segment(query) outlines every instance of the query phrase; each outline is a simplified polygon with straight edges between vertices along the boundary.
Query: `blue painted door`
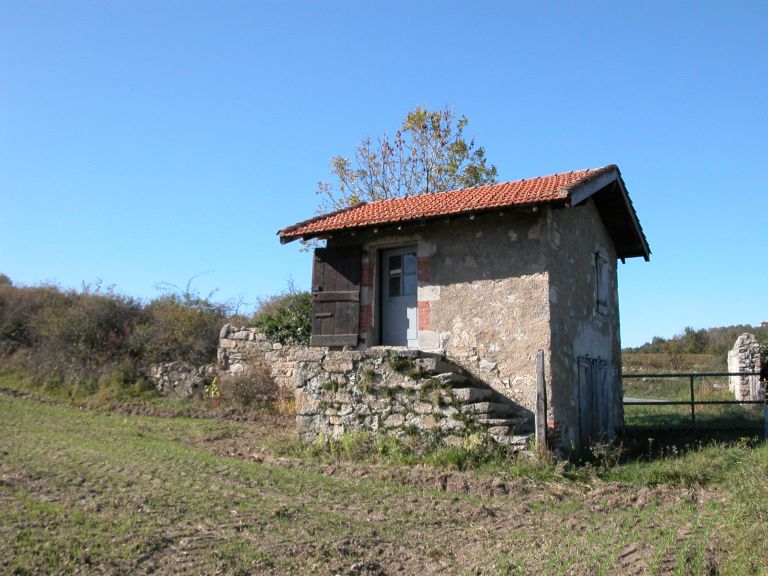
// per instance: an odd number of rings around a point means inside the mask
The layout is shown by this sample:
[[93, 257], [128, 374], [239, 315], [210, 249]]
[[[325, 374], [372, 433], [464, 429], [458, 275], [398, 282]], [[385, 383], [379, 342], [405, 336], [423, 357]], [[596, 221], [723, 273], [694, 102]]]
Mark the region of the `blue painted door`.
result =
[[382, 255], [382, 295], [381, 304], [382, 344], [414, 347], [418, 346], [417, 272], [416, 251], [415, 247], [386, 250]]

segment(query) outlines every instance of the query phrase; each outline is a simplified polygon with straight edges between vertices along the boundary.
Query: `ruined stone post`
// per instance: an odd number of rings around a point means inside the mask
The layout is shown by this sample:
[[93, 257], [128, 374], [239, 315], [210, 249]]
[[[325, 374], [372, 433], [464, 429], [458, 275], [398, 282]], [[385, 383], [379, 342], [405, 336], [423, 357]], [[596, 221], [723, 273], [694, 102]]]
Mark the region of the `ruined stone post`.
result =
[[761, 368], [761, 349], [755, 334], [743, 333], [736, 341], [732, 349], [728, 354], [728, 372], [733, 373], [741, 373], [748, 372], [752, 375], [738, 375], [729, 377], [729, 389], [734, 395], [737, 400], [763, 400], [765, 392], [759, 376]]

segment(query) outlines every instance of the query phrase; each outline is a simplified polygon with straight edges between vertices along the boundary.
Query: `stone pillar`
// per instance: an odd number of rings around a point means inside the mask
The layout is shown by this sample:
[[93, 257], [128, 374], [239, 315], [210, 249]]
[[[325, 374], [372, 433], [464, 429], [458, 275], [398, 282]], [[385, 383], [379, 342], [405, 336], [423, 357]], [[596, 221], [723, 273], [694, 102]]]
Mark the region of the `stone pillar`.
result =
[[761, 385], [759, 373], [761, 369], [761, 349], [755, 335], [748, 333], [743, 333], [736, 341], [733, 348], [728, 354], [728, 371], [732, 373], [741, 372], [754, 372], [754, 376], [729, 376], [729, 388], [737, 400], [762, 400], [765, 392]]

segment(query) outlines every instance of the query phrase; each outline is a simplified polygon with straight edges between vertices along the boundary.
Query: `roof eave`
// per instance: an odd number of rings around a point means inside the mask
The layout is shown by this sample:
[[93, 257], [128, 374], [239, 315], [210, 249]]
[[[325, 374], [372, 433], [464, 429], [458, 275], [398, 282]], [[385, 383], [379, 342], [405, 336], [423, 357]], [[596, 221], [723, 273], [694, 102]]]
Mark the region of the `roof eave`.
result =
[[569, 195], [572, 205], [576, 205], [580, 204], [595, 193], [609, 185], [613, 182], [620, 178], [620, 172], [618, 168], [615, 164], [605, 166], [594, 174], [575, 183], [568, 189]]
[[[624, 182], [619, 173], [617, 183], [621, 192], [623, 200], [626, 206], [629, 217], [635, 234], [639, 243], [640, 253], [636, 256], [642, 256], [646, 262], [650, 261], [651, 250], [641, 226], [632, 202], [628, 194], [628, 193]], [[635, 256], [626, 256], [629, 257], [637, 257]]]
[[593, 176], [579, 182], [568, 191], [572, 206], [583, 204], [586, 200], [615, 182], [618, 190], [621, 195], [621, 203], [630, 226], [633, 238], [630, 248], [621, 247], [617, 252], [617, 256], [622, 259], [642, 256], [645, 261], [649, 261], [651, 252], [647, 240], [640, 224], [635, 210], [627, 191], [618, 166], [614, 165], [609, 165]]
[[310, 224], [357, 208], [366, 204], [366, 202], [359, 202], [359, 203], [327, 213], [319, 214], [313, 217], [282, 229], [277, 232], [280, 240], [281, 244], [289, 243], [297, 239], [307, 240], [322, 234], [321, 233], [308, 235], [292, 235], [291, 232], [302, 228]]
[[364, 231], [371, 229], [416, 224], [426, 224], [442, 220], [502, 211], [503, 212], [536, 209], [540, 206], [549, 205], [565, 205], [568, 201], [568, 196], [548, 200], [510, 206], [506, 205], [477, 209], [466, 210], [447, 214], [424, 216], [386, 222], [329, 229], [306, 234], [290, 235], [290, 229], [299, 229], [298, 224], [278, 232], [281, 244], [286, 244], [299, 239], [304, 241], [316, 238], [340, 233]]

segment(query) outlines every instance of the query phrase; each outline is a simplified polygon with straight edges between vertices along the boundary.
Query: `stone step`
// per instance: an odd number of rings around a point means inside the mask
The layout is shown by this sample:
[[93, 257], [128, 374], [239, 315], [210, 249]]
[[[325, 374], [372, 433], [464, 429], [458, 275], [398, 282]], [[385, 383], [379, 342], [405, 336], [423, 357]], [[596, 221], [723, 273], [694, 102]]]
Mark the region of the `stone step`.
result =
[[504, 422], [504, 424], [488, 424], [493, 420], [479, 421], [479, 424], [483, 425], [488, 433], [493, 435], [498, 434], [509, 434], [513, 433], [520, 434], [526, 434], [533, 431], [533, 427], [531, 423], [525, 419], [494, 419], [498, 422]]
[[522, 450], [526, 449], [533, 434], [526, 434], [522, 435], [505, 435], [491, 436], [492, 439], [499, 444], [509, 447], [509, 448]]
[[528, 425], [529, 423], [527, 418], [520, 417], [512, 418], [497, 418], [493, 415], [485, 414], [477, 414], [475, 419], [479, 422], [487, 426], [517, 426]]
[[515, 410], [514, 406], [495, 402], [475, 402], [477, 403], [466, 404], [460, 407], [463, 413], [487, 414], [491, 414], [497, 417], [501, 417], [514, 414]]
[[473, 388], [454, 388], [452, 391], [453, 396], [461, 403], [468, 403], [485, 400], [488, 400], [495, 396], [495, 391], [491, 389]]
[[414, 360], [414, 366], [421, 371], [433, 374], [449, 373], [454, 372], [460, 372], [460, 369], [454, 365], [437, 356], [431, 357], [419, 357]]
[[454, 372], [446, 372], [440, 373], [432, 376], [437, 380], [443, 385], [454, 386], [464, 384], [468, 381], [467, 377], [461, 374]]

